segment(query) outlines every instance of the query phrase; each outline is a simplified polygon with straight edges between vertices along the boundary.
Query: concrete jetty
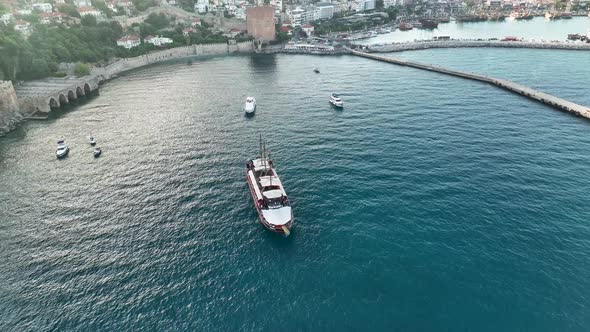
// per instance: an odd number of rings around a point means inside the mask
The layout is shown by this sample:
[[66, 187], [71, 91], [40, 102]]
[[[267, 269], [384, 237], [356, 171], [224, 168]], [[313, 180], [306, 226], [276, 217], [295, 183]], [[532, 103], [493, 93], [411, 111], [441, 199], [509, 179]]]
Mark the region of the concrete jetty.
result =
[[569, 101], [546, 93], [541, 92], [517, 83], [507, 80], [449, 69], [437, 66], [419, 63], [413, 61], [367, 53], [353, 50], [352, 54], [362, 57], [395, 64], [405, 66], [431, 71], [486, 83], [493, 85], [542, 103], [555, 108], [589, 119], [590, 119], [590, 108]]
[[553, 42], [546, 41], [508, 40], [493, 40], [453, 39], [448, 40], [426, 40], [410, 42], [404, 42], [381, 44], [368, 45], [364, 46], [368, 52], [382, 53], [387, 52], [397, 52], [413, 50], [419, 50], [437, 48], [518, 48], [541, 49], [554, 49], [565, 50], [590, 51], [590, 43], [573, 43], [553, 41]]

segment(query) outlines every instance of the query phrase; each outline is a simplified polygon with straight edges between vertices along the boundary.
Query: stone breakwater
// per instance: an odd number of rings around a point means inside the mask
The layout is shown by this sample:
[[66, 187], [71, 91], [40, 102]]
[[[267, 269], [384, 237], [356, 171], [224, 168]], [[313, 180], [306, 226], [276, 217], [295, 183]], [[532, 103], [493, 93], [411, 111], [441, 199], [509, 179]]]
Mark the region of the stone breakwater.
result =
[[458, 48], [481, 47], [508, 48], [523, 48], [546, 49], [579, 50], [590, 51], [590, 43], [545, 42], [529, 41], [512, 41], [490, 40], [446, 40], [442, 41], [424, 41], [384, 44], [367, 45], [365, 49], [369, 52], [398, 52], [412, 50], [418, 50], [436, 48]]
[[76, 102], [81, 98], [97, 92], [100, 84], [126, 71], [161, 62], [192, 57], [224, 55], [238, 53], [250, 53], [254, 51], [254, 42], [243, 42], [232, 44], [203, 44], [180, 47], [159, 51], [132, 58], [121, 59], [107, 66], [93, 68], [88, 76], [77, 78], [49, 78], [41, 80], [24, 82], [15, 87], [9, 82], [0, 81], [0, 135], [14, 129], [19, 122], [37, 113], [48, 113], [53, 108], [58, 108]]
[[585, 118], [590, 120], [590, 108], [569, 101], [555, 96], [538, 91], [533, 89], [507, 80], [449, 69], [437, 66], [424, 64], [418, 62], [396, 58], [356, 51], [352, 51], [353, 54], [359, 56], [376, 60], [435, 72], [487, 83], [501, 88], [547, 105]]

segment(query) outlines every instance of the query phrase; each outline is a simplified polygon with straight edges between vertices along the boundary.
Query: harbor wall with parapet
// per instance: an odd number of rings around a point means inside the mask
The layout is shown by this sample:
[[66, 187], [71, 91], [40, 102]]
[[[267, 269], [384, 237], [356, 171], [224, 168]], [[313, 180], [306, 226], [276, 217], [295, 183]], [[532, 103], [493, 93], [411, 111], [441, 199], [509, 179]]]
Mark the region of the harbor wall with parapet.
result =
[[590, 43], [577, 43], [555, 42], [514, 41], [488, 40], [442, 40], [440, 41], [422, 41], [372, 45], [367, 45], [367, 51], [379, 53], [384, 52], [398, 52], [412, 50], [418, 50], [436, 48], [461, 48], [482, 47], [505, 48], [521, 48], [544, 49], [583, 50], [590, 51]]
[[154, 52], [136, 57], [132, 58], [127, 58], [121, 59], [107, 66], [94, 68], [91, 72], [91, 74], [99, 77], [102, 81], [110, 79], [119, 74], [126, 71], [161, 62], [190, 57], [224, 55], [238, 53], [250, 53], [254, 51], [254, 43], [251, 41], [232, 44], [223, 43], [217, 44], [198, 44], [180, 47]]
[[0, 81], [0, 134], [5, 133], [13, 129], [16, 125], [23, 117], [19, 112], [19, 105], [17, 96], [15, 90], [11, 81]]

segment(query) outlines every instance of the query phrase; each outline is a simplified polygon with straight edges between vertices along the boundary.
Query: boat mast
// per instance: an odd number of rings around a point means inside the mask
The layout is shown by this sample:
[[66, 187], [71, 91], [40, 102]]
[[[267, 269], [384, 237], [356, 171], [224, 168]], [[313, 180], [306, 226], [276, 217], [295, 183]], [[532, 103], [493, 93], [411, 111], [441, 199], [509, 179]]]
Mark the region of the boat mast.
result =
[[266, 157], [266, 145], [264, 141], [263, 144], [263, 164], [265, 173], [266, 175], [266, 168], [267, 164]]
[[[274, 172], [271, 172], [270, 176], [270, 180], [269, 185], [272, 186], [272, 177], [274, 176]], [[270, 151], [268, 154], [268, 158], [271, 160], [272, 160], [270, 155]]]

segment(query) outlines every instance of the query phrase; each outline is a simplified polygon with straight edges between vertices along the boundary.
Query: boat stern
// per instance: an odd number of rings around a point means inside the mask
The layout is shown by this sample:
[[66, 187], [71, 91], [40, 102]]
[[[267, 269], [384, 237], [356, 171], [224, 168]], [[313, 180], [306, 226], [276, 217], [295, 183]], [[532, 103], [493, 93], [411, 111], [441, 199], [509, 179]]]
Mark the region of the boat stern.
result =
[[280, 208], [270, 209], [261, 209], [261, 217], [264, 224], [268, 229], [283, 236], [287, 237], [290, 235], [290, 231], [293, 225], [293, 214], [291, 206], [284, 206]]

